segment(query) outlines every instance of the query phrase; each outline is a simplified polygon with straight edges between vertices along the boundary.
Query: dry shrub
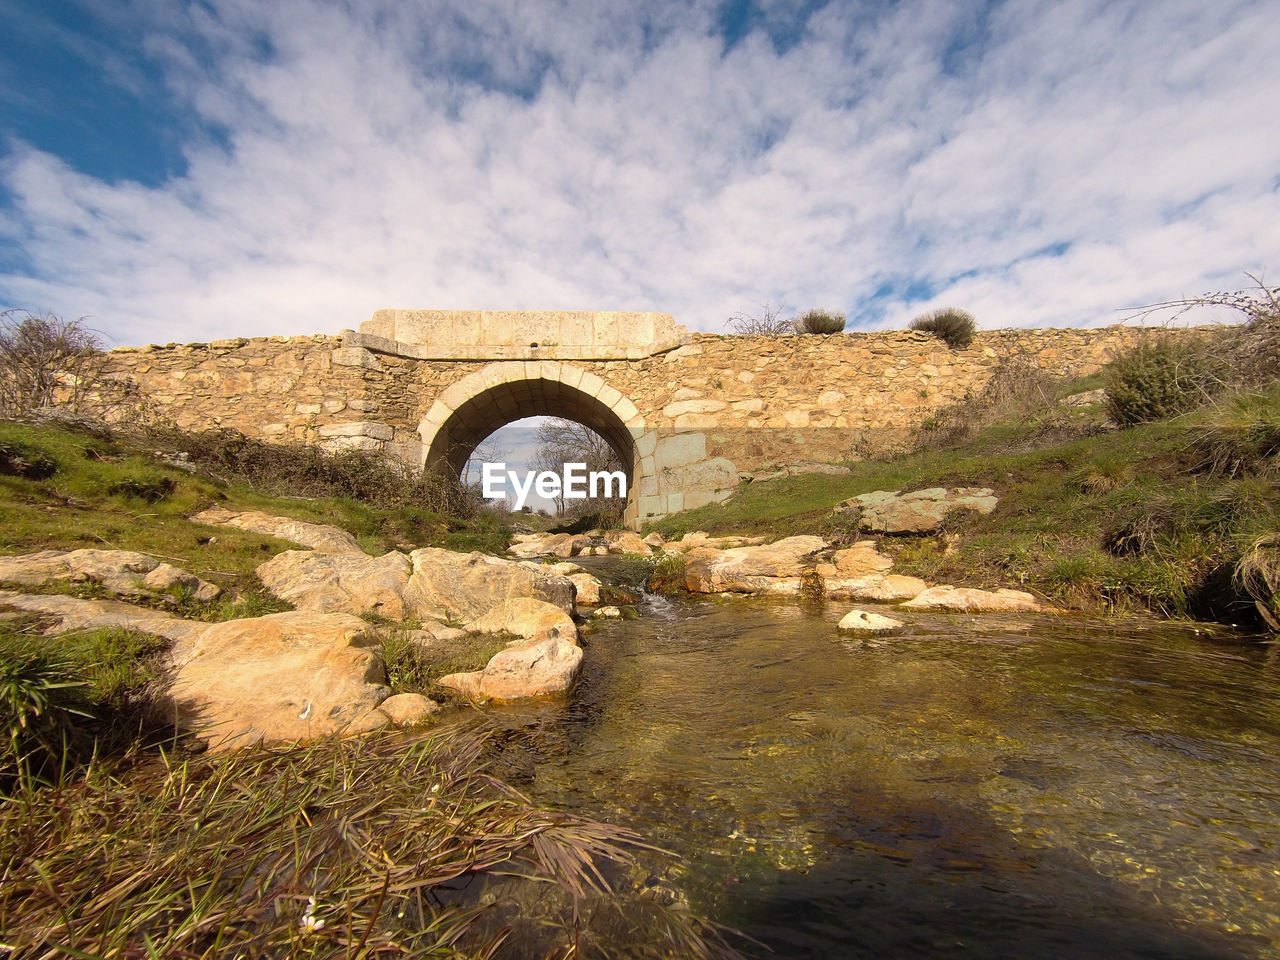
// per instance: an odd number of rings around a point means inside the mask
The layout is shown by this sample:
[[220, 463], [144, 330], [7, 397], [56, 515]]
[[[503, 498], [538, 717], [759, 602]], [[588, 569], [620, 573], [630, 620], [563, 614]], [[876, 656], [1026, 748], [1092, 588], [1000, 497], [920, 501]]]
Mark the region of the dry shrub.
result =
[[919, 438], [918, 447], [943, 447], [962, 443], [986, 427], [1003, 422], [1023, 422], [1045, 414], [1055, 406], [1059, 380], [1039, 367], [1028, 357], [1014, 356], [1001, 362], [978, 394], [941, 410], [927, 421]]
[[793, 334], [797, 331], [794, 321], [783, 317], [780, 312], [767, 303], [762, 306], [762, 313], [758, 316], [739, 311], [730, 317], [728, 321], [733, 334], [760, 336], [758, 335], [777, 336]]
[[1234, 572], [1234, 582], [1241, 590], [1252, 598], [1259, 614], [1272, 630], [1280, 633], [1280, 533], [1271, 533], [1254, 540], [1237, 561]]
[[953, 307], [942, 307], [916, 317], [909, 323], [909, 329], [930, 334], [942, 340], [952, 349], [963, 349], [971, 343], [976, 333], [977, 327], [975, 317], [967, 311]]
[[0, 415], [12, 416], [51, 406], [58, 402], [75, 409], [100, 380], [105, 359], [100, 338], [86, 327], [83, 320], [64, 320], [50, 313], [34, 314], [19, 310], [7, 310], [0, 314]]

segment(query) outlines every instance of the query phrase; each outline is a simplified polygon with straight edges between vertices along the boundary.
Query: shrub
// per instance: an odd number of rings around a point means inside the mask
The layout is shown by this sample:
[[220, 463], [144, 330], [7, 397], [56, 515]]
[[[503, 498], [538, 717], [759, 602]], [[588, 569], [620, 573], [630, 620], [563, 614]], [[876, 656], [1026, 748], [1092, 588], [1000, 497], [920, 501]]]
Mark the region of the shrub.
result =
[[1124, 426], [1167, 419], [1201, 405], [1223, 386], [1224, 371], [1221, 363], [1207, 351], [1200, 338], [1165, 334], [1149, 338], [1112, 360], [1105, 369], [1107, 409], [1113, 421]]
[[1270, 533], [1259, 538], [1249, 545], [1235, 565], [1234, 581], [1239, 588], [1253, 599], [1257, 612], [1272, 630], [1280, 634], [1280, 533]]
[[469, 517], [475, 514], [476, 504], [455, 479], [435, 472], [418, 472], [402, 462], [378, 453], [351, 450], [331, 453], [307, 444], [274, 444], [251, 438], [231, 429], [216, 429], [192, 433], [152, 428], [145, 435], [151, 444], [187, 454], [192, 464], [226, 482], [241, 481], [270, 494], [310, 497], [344, 497], [382, 508], [417, 507], [456, 517]]
[[842, 332], [846, 324], [845, 315], [821, 309], [811, 309], [795, 320], [795, 328], [799, 333], [828, 335]]
[[728, 322], [732, 331], [740, 335], [760, 335], [777, 336], [791, 334], [796, 332], [794, 321], [783, 318], [778, 310], [773, 309], [767, 302], [763, 307], [763, 313], [758, 316], [740, 312], [730, 317]]
[[934, 335], [945, 342], [950, 348], [959, 349], [967, 347], [972, 341], [977, 329], [976, 321], [972, 314], [964, 310], [952, 307], [943, 307], [918, 316], [909, 323], [909, 329]]
[[1196, 469], [1214, 476], [1239, 477], [1256, 474], [1280, 474], [1280, 389], [1261, 394], [1247, 393], [1233, 395], [1224, 402], [1216, 404], [1194, 431], [1190, 449]]
[[75, 410], [90, 391], [98, 386], [105, 361], [101, 340], [79, 320], [64, 320], [50, 313], [38, 315], [18, 310], [0, 312], [0, 415], [11, 416], [50, 406], [59, 401]]

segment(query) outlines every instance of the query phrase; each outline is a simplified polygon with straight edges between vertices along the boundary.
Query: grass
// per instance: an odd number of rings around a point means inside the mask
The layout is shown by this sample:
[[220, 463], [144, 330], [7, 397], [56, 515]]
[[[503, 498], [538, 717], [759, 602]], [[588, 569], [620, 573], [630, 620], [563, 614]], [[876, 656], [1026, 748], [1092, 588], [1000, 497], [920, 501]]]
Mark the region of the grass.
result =
[[[1280, 531], [1280, 477], [1272, 428], [1280, 414], [1280, 387], [1207, 407], [1178, 419], [1113, 430], [1103, 425], [1101, 407], [1049, 408], [1034, 417], [1003, 420], [956, 439], [953, 446], [928, 447], [894, 460], [851, 463], [852, 475], [800, 475], [741, 486], [730, 501], [665, 518], [649, 528], [673, 539], [693, 530], [777, 537], [813, 532], [839, 541], [857, 534], [832, 509], [840, 500], [876, 490], [906, 490], [937, 486], [990, 486], [1002, 500], [990, 517], [961, 512], [948, 519], [945, 533], [959, 536], [959, 549], [948, 554], [942, 538], [881, 538], [881, 547], [895, 557], [898, 571], [939, 581], [981, 587], [1020, 586], [1054, 601], [1093, 610], [1152, 611], [1168, 617], [1196, 617], [1246, 623], [1257, 618], [1253, 596], [1242, 590], [1232, 572], [1255, 544]], [[1066, 386], [1057, 395], [1081, 392]], [[1247, 582], [1266, 583], [1255, 574]]]
[[413, 692], [431, 696], [436, 699], [453, 698], [453, 691], [438, 685], [439, 678], [450, 674], [480, 670], [512, 640], [519, 639], [506, 634], [478, 634], [468, 635], [445, 642], [424, 643], [413, 639], [405, 629], [393, 627], [383, 631], [383, 654], [390, 686], [395, 693]]
[[22, 468], [10, 467], [0, 457], [0, 512], [7, 522], [0, 526], [0, 554], [16, 554], [48, 549], [67, 550], [87, 547], [141, 551], [174, 563], [225, 589], [226, 598], [198, 610], [189, 604], [174, 612], [202, 619], [226, 618], [271, 608], [253, 572], [259, 564], [294, 544], [226, 527], [208, 527], [187, 518], [216, 502], [231, 509], [256, 510], [311, 522], [334, 524], [352, 532], [365, 550], [375, 556], [389, 550], [432, 546], [501, 553], [509, 541], [510, 531], [502, 517], [486, 512], [470, 518], [451, 517], [416, 506], [378, 507], [347, 498], [308, 499], [266, 494], [243, 484], [222, 482], [165, 464], [131, 441], [59, 427], [0, 422], [0, 450], [18, 451], [7, 455]]
[[[31, 792], [0, 807], [0, 928], [12, 956], [221, 957], [490, 957], [516, 928], [518, 955], [559, 956], [609, 955], [611, 931], [639, 934], [654, 956], [728, 956], [713, 933], [688, 915], [662, 906], [636, 892], [651, 868], [666, 869], [668, 861], [626, 829], [540, 808], [484, 772], [479, 761], [483, 741], [456, 733], [447, 739], [406, 741], [398, 737], [328, 740], [289, 750], [245, 750], [211, 761], [163, 755], [157, 762], [118, 774], [97, 773], [54, 790]], [[501, 883], [505, 900], [484, 908], [487, 884]], [[514, 919], [500, 907], [513, 899], [525, 905]], [[645, 858], [644, 869], [632, 876], [637, 856]]]

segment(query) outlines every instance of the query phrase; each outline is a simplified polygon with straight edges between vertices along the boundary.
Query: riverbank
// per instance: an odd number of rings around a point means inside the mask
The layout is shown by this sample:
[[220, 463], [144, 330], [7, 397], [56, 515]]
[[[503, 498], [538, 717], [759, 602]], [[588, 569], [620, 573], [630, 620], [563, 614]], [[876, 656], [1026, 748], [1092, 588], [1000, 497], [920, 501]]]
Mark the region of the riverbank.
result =
[[982, 426], [981, 410], [973, 412], [979, 428], [969, 431], [940, 425], [918, 436], [916, 449], [894, 459], [847, 463], [842, 472], [785, 476], [743, 484], [731, 500], [668, 517], [648, 529], [672, 540], [696, 530], [718, 535], [781, 537], [813, 534], [841, 544], [871, 535], [859, 529], [857, 516], [836, 509], [845, 500], [875, 491], [909, 491], [935, 487], [990, 488], [1000, 502], [989, 515], [965, 510], [949, 514], [939, 530], [925, 535], [880, 536], [877, 547], [894, 559], [894, 571], [932, 581], [988, 589], [1007, 587], [1030, 591], [1050, 604], [1091, 612], [1150, 613], [1160, 617], [1205, 619], [1257, 629], [1265, 626], [1240, 570], [1251, 558], [1270, 564], [1280, 526], [1280, 388], [1241, 393], [1173, 419], [1121, 428], [1111, 422], [1096, 378], [1062, 385], [1046, 401]]

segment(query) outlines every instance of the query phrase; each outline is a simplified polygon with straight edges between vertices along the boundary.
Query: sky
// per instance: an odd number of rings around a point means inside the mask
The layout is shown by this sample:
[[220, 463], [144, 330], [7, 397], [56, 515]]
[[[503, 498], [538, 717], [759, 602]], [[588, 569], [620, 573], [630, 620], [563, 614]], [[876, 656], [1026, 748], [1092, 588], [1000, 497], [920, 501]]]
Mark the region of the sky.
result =
[[723, 331], [731, 314], [824, 307], [846, 312], [851, 329], [899, 328], [925, 309], [944, 304], [970, 309], [984, 328], [1112, 324], [1134, 305], [1248, 285], [1246, 270], [1272, 281], [1280, 266], [1280, 130], [1273, 119], [1280, 75], [1273, 0], [903, 0], [678, 0], [422, 0], [0, 0], [0, 247], [0, 305], [85, 318], [114, 344], [206, 340], [218, 337], [339, 332], [386, 308], [665, 310], [693, 330]]

